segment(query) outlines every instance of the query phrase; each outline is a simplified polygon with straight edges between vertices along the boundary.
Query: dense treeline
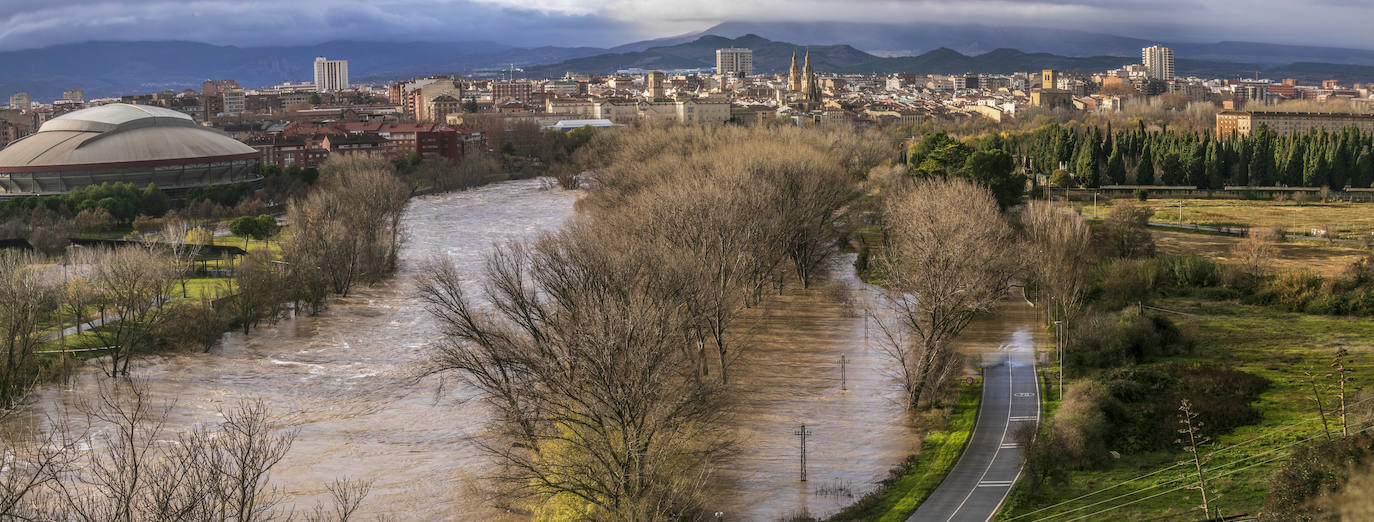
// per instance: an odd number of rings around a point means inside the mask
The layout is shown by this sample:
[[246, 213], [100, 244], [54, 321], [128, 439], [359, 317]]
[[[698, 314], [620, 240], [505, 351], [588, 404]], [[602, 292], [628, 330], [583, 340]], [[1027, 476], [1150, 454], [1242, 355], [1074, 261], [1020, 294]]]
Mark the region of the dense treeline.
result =
[[1118, 184], [1186, 186], [1202, 189], [1220, 189], [1226, 186], [1258, 186], [1325, 187], [1342, 191], [1345, 187], [1368, 188], [1374, 180], [1374, 134], [1350, 128], [1335, 132], [1321, 129], [1281, 136], [1262, 125], [1249, 136], [1220, 138], [1206, 131], [1150, 131], [1139, 121], [1134, 128], [1084, 127], [1048, 124], [1031, 132], [1006, 136], [991, 135], [982, 139], [1004, 139], [1015, 143], [1014, 148], [1026, 158], [1032, 171], [1047, 175], [1062, 169], [1070, 177], [1062, 183], [1090, 187]]
[[161, 216], [169, 209], [169, 198], [152, 183], [140, 190], [130, 183], [102, 183], [76, 189], [65, 195], [57, 196], [27, 196], [15, 198], [4, 202], [3, 207], [5, 214], [12, 215], [22, 212], [30, 212], [40, 207], [67, 216], [73, 216], [84, 211], [100, 209], [106, 211], [118, 221], [128, 223], [138, 215]]
[[845, 207], [858, 196], [856, 180], [893, 153], [886, 141], [849, 134], [797, 129], [772, 130], [725, 127], [646, 127], [594, 134], [580, 157], [588, 193], [579, 203], [580, 215], [563, 229], [527, 244], [508, 245], [489, 257], [485, 291], [475, 295], [452, 265], [435, 265], [422, 281], [421, 293], [446, 334], [436, 351], [434, 372], [454, 371], [479, 389], [494, 408], [493, 437], [483, 444], [503, 465], [499, 483], [538, 519], [647, 520], [703, 518], [702, 503], [715, 467], [731, 450], [725, 415], [730, 367], [745, 347], [735, 325], [742, 312], [792, 281], [810, 285], [836, 250]]

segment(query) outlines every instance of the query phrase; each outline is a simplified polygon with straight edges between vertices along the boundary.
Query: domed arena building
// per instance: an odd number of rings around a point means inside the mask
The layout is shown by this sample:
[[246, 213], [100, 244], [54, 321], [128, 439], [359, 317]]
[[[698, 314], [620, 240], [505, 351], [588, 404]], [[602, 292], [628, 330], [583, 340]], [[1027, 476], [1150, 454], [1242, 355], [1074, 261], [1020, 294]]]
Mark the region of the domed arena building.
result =
[[192, 187], [260, 180], [257, 170], [260, 154], [254, 149], [216, 130], [200, 126], [188, 115], [160, 107], [125, 104], [111, 104], [71, 112], [45, 122], [36, 133], [12, 142], [0, 151], [0, 199], [31, 195], [61, 195], [81, 187], [109, 182], [127, 182], [139, 187], [152, 183], [174, 196]]

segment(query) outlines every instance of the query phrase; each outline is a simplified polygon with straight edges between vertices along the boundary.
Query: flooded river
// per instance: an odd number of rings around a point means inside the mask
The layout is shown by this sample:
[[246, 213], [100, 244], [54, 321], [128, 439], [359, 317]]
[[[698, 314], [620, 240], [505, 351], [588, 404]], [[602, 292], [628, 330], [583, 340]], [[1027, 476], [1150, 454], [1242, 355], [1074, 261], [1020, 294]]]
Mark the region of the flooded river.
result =
[[[490, 509], [481, 492], [483, 470], [490, 467], [472, 441], [481, 434], [487, 414], [469, 391], [452, 382], [414, 378], [436, 329], [416, 297], [413, 279], [421, 262], [446, 255], [475, 280], [483, 271], [483, 258], [495, 243], [532, 237], [561, 225], [572, 213], [577, 193], [543, 189], [535, 179], [415, 199], [405, 218], [407, 234], [400, 273], [390, 281], [338, 300], [319, 316], [292, 319], [254, 331], [252, 335], [229, 334], [212, 353], [146, 357], [135, 361], [136, 375], [145, 381], [155, 400], [174, 402], [167, 425], [172, 432], [219, 420], [219, 410], [243, 398], [262, 397], [301, 431], [287, 458], [274, 470], [275, 480], [301, 509], [310, 507], [324, 494], [323, 484], [340, 477], [373, 480], [373, 488], [362, 509], [369, 514], [389, 514], [400, 520], [487, 520], [503, 517]], [[727, 520], [772, 520], [803, 510], [820, 517], [866, 493], [920, 443], [876, 346], [865, 342], [865, 311], [872, 297], [843, 261], [836, 264], [831, 280], [812, 290], [791, 289], [750, 314], [742, 329], [748, 349], [732, 370], [741, 391], [734, 416], [742, 455], [720, 472], [711, 497], [711, 510], [725, 512]], [[965, 344], [972, 351], [995, 349], [999, 344], [1031, 342], [1035, 315], [1023, 306], [1010, 306], [1005, 314], [971, 325]], [[32, 417], [58, 413], [95, 389], [100, 371], [90, 367], [81, 371], [70, 387], [48, 386], [38, 391]], [[800, 483], [798, 425], [808, 424], [808, 483]], [[840, 355], [847, 361], [842, 388]]]

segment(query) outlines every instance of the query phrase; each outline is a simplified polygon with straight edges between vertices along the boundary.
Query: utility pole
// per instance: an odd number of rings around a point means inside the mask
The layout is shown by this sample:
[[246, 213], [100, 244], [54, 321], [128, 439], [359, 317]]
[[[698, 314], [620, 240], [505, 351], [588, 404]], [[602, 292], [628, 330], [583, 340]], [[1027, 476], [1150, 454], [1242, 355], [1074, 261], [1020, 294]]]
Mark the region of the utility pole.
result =
[[847, 390], [846, 370], [847, 362], [846, 356], [842, 353], [840, 361], [841, 373], [841, 390]]
[[1056, 346], [1058, 351], [1059, 367], [1059, 388], [1060, 402], [1062, 405], [1064, 394], [1063, 378], [1064, 376], [1064, 363], [1063, 340], [1064, 336], [1061, 329], [1062, 321], [1054, 320], [1055, 330]]
[[800, 438], [800, 482], [807, 482], [806, 451], [806, 444], [807, 438], [812, 432], [808, 429], [807, 429], [805, 424], [801, 424], [799, 428], [793, 432]]

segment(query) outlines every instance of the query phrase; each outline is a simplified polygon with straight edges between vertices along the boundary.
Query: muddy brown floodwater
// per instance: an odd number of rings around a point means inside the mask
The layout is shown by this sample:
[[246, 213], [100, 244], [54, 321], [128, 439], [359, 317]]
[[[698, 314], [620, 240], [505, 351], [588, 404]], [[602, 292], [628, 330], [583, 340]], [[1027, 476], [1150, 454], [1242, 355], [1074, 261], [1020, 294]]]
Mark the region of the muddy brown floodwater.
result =
[[[710, 507], [728, 520], [776, 520], [804, 513], [819, 518], [828, 516], [873, 490], [891, 469], [919, 447], [922, 421], [905, 410], [898, 383], [889, 369], [892, 364], [879, 347], [881, 334], [874, 318], [886, 316], [875, 289], [854, 277], [853, 256], [846, 256], [830, 267], [828, 280], [812, 289], [791, 288], [746, 315], [739, 326], [746, 350], [732, 369], [732, 380], [739, 389], [734, 418], [741, 456], [721, 470]], [[957, 345], [969, 355], [985, 354], [1010, 346], [1031, 346], [1045, 342], [1036, 326], [1036, 312], [1020, 300], [1007, 300], [996, 313], [970, 323]], [[807, 429], [807, 483], [800, 482], [800, 440], [796, 434], [803, 423]]]
[[[135, 361], [137, 377], [146, 381], [154, 400], [174, 403], [166, 426], [170, 434], [220, 420], [219, 410], [241, 399], [260, 397], [301, 431], [288, 456], [274, 471], [275, 480], [302, 510], [323, 498], [323, 484], [340, 477], [371, 480], [374, 486], [362, 509], [368, 514], [388, 514], [402, 520], [488, 520], [510, 517], [491, 510], [480, 492], [483, 471], [491, 466], [473, 444], [488, 416], [471, 391], [455, 383], [414, 377], [437, 330], [416, 297], [413, 279], [423, 261], [446, 255], [475, 282], [482, 276], [484, 256], [500, 241], [531, 238], [561, 225], [572, 213], [577, 193], [543, 189], [539, 180], [525, 180], [414, 200], [404, 219], [407, 233], [399, 274], [389, 281], [335, 301], [321, 316], [293, 318], [255, 331], [249, 336], [229, 333], [212, 353], [145, 357]], [[746, 350], [733, 368], [732, 379], [740, 389], [734, 417], [741, 455], [718, 474], [708, 506], [728, 520], [772, 520], [804, 510], [816, 516], [828, 515], [867, 492], [919, 444], [914, 422], [902, 407], [880, 352], [865, 341], [865, 310], [872, 307], [872, 290], [855, 279], [846, 259], [832, 267], [830, 280], [812, 290], [790, 289], [749, 314], [741, 329]], [[1032, 343], [1035, 313], [1014, 302], [1001, 314], [971, 325], [963, 345], [970, 351], [994, 350], [1004, 343]], [[39, 425], [93, 393], [101, 376], [97, 368], [83, 368], [68, 386], [44, 386], [26, 415], [12, 420]], [[793, 433], [802, 422], [808, 425], [808, 483], [798, 481], [799, 440]], [[845, 390], [841, 390], [840, 355], [846, 358]]]

